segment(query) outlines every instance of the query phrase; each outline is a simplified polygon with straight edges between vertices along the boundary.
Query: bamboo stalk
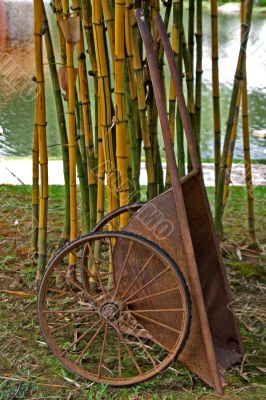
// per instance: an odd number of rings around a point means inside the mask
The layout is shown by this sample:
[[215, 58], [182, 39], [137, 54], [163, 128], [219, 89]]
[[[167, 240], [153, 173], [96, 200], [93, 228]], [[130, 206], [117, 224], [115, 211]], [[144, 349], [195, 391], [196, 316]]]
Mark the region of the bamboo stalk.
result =
[[150, 134], [149, 129], [147, 117], [147, 109], [145, 99], [145, 89], [143, 79], [142, 62], [139, 45], [139, 36], [135, 18], [133, 14], [133, 10], [130, 10], [131, 16], [132, 41], [133, 61], [133, 66], [135, 75], [137, 91], [138, 103], [138, 108], [140, 119], [140, 123], [142, 135], [145, 154], [145, 160], [148, 180], [147, 191], [147, 198], [151, 199], [157, 195], [157, 189], [155, 181], [155, 176], [152, 153]]
[[201, 107], [202, 85], [202, 76], [203, 72], [202, 65], [202, 38], [203, 34], [202, 29], [202, 0], [196, 0], [196, 50], [197, 48], [196, 57], [196, 77], [195, 96], [195, 100], [196, 116], [198, 132], [198, 141], [200, 144], [201, 132]]
[[83, 120], [82, 104], [79, 103], [78, 98], [78, 94], [75, 90], [75, 98], [76, 120], [76, 138], [79, 138], [79, 141], [76, 141], [76, 162], [77, 170], [79, 181], [79, 186], [81, 198], [81, 214], [82, 232], [87, 234], [90, 230], [90, 196], [88, 182], [87, 165], [87, 161], [85, 143], [85, 139], [81, 143], [81, 138], [85, 135], [81, 133], [84, 129]]
[[[110, 128], [112, 120], [112, 111], [110, 85], [110, 78], [106, 50], [106, 45], [104, 32], [102, 8], [101, 2], [94, 0], [92, 2], [92, 20], [95, 49], [98, 75], [98, 110], [100, 117], [100, 125], [98, 126], [99, 134], [99, 138], [103, 141], [103, 145], [105, 165], [105, 169], [107, 177], [107, 185], [108, 207], [109, 212], [116, 208], [118, 203], [117, 194], [117, 187], [114, 154], [112, 132]], [[100, 163], [98, 160], [98, 168], [100, 168]]]
[[[176, 114], [176, 98], [174, 84], [172, 77], [171, 77], [170, 81], [169, 100], [169, 123], [171, 135], [171, 139], [174, 147], [175, 137]], [[176, 22], [176, 2], [174, 2], [173, 20], [172, 31], [172, 47], [175, 57], [176, 62], [177, 64], [178, 44], [178, 30]], [[165, 185], [166, 189], [170, 188], [171, 186], [171, 180], [169, 171], [168, 164], [167, 165]]]
[[42, 0], [34, 0], [34, 36], [35, 54], [36, 76], [37, 93], [36, 96], [36, 106], [38, 107], [38, 111], [36, 114], [36, 124], [38, 131], [39, 154], [40, 172], [40, 184], [39, 215], [38, 238], [38, 263], [36, 280], [38, 285], [40, 281], [46, 264], [47, 252], [47, 227], [48, 205], [48, 162], [46, 138], [46, 117], [45, 94], [44, 69], [43, 66], [43, 29], [42, 18], [43, 14], [42, 5]]
[[[248, 106], [247, 80], [246, 61], [246, 54], [244, 60], [243, 75], [242, 98], [242, 116], [243, 138], [244, 157], [245, 163], [245, 174], [247, 193], [247, 202], [248, 222], [248, 226], [251, 245], [254, 249], [259, 249], [259, 247], [256, 236], [255, 224], [254, 209], [254, 198], [252, 176], [252, 170], [250, 152], [250, 142], [249, 138], [250, 134], [249, 129]], [[244, 38], [244, 33], [243, 29], [245, 22], [245, 4], [244, 0], [241, 0], [241, 42]]]
[[[177, 40], [178, 38], [177, 50], [178, 52], [176, 56], [177, 60], [177, 66], [181, 80], [183, 77], [183, 47], [182, 43], [183, 37], [183, 23], [182, 25], [183, 17], [183, 0], [176, 0], [173, 4], [173, 14], [174, 22], [177, 28]], [[185, 176], [185, 162], [184, 141], [184, 137], [183, 126], [180, 114], [179, 108], [177, 106], [176, 117], [176, 132], [177, 152], [179, 172], [180, 177]]]
[[247, 193], [248, 222], [248, 226], [251, 245], [256, 248], [258, 248], [258, 244], [256, 236], [255, 224], [254, 209], [254, 197], [252, 177], [252, 170], [250, 154], [249, 128], [248, 111], [247, 81], [246, 74], [246, 64], [244, 68], [244, 73], [242, 93], [242, 114], [243, 136], [244, 157], [245, 163], [245, 174]]
[[[95, 143], [97, 143], [98, 133], [98, 78], [97, 63], [95, 51], [93, 32], [92, 21], [92, 8], [90, 0], [82, 0], [82, 14], [84, 31], [88, 48], [89, 59], [90, 59], [91, 70], [88, 74], [93, 76], [94, 84], [94, 104], [95, 108], [94, 119], [94, 129]], [[97, 154], [98, 150], [97, 145], [94, 150], [95, 154], [95, 175], [97, 180]], [[94, 214], [93, 207], [91, 209], [92, 216]]]
[[[64, 220], [64, 225], [62, 231], [62, 244], [69, 240], [70, 230], [70, 198], [69, 175], [69, 165], [68, 142], [66, 123], [65, 119], [63, 102], [62, 99], [61, 90], [59, 82], [52, 40], [49, 25], [44, 5], [43, 7], [43, 11], [46, 28], [45, 37], [44, 35], [45, 41], [47, 57], [49, 65], [50, 72], [55, 100], [57, 116], [61, 146], [63, 165], [64, 182], [65, 196], [64, 209], [65, 207]], [[64, 36], [61, 39], [61, 48], [65, 49], [65, 45]], [[55, 10], [58, 14], [58, 7], [59, 5], [61, 10], [61, 0], [56, 6]], [[63, 52], [62, 60], [64, 61], [64, 54]]]
[[[94, 151], [94, 141], [92, 124], [91, 107], [89, 90], [87, 74], [86, 59], [85, 49], [84, 45], [83, 26], [81, 21], [80, 27], [81, 33], [79, 44], [78, 42], [77, 47], [77, 52], [79, 73], [80, 89], [80, 99], [82, 106], [82, 111], [84, 127], [84, 133], [85, 139], [87, 172], [89, 191], [90, 221], [89, 226], [89, 230], [93, 229], [96, 222], [96, 213], [97, 191], [97, 177], [95, 173], [95, 169], [96, 165]], [[73, 5], [76, 9], [80, 9], [80, 0], [73, 0]]]
[[[70, 240], [74, 240], [77, 235], [77, 204], [76, 181], [76, 129], [75, 106], [75, 82], [76, 80], [74, 68], [73, 51], [73, 44], [66, 42], [67, 65], [68, 87], [68, 112], [69, 120], [68, 118], [69, 134], [69, 165], [70, 199]], [[63, 12], [65, 17], [69, 18], [69, 7], [68, 0], [62, 0]], [[75, 264], [75, 256], [71, 254], [69, 262], [71, 266]]]
[[[198, 155], [200, 159], [199, 139], [198, 132], [198, 128], [196, 114], [195, 101], [194, 96], [193, 71], [191, 68], [190, 52], [187, 46], [185, 33], [184, 28], [182, 28], [183, 34], [183, 38], [182, 40], [183, 44], [183, 48], [182, 52], [183, 56], [185, 71], [187, 90], [187, 99], [188, 97], [187, 103], [188, 109], [190, 116], [193, 133], [196, 141]], [[190, 157], [188, 152], [188, 172], [192, 171], [192, 167]]]
[[212, 53], [212, 85], [213, 107], [213, 118], [214, 140], [214, 153], [215, 175], [215, 193], [217, 196], [217, 190], [219, 170], [221, 151], [221, 128], [220, 105], [220, 100], [219, 77], [219, 58], [218, 35], [218, 21], [217, 4], [217, 0], [211, 0], [211, 31]]
[[139, 183], [140, 171], [140, 161], [138, 153], [137, 134], [137, 122], [136, 118], [137, 106], [137, 92], [136, 85], [134, 77], [133, 62], [132, 39], [132, 33], [130, 23], [130, 14], [131, 0], [126, 0], [125, 15], [125, 43], [126, 55], [125, 78], [126, 98], [127, 108], [127, 112], [129, 124], [130, 153], [130, 158], [132, 169], [132, 179], [133, 193], [130, 192], [130, 201], [140, 201], [140, 187]]
[[231, 182], [231, 172], [234, 154], [235, 144], [236, 140], [238, 123], [239, 117], [239, 111], [241, 102], [242, 92], [242, 86], [243, 82], [240, 82], [240, 87], [237, 96], [234, 113], [233, 123], [231, 131], [230, 143], [229, 145], [227, 157], [227, 170], [224, 182], [223, 199], [223, 208], [227, 207], [226, 206], [229, 194], [229, 186]]
[[113, 60], [115, 59], [115, 43], [114, 26], [114, 22], [113, 11], [111, 7], [110, 1], [106, 0], [101, 0], [102, 4], [103, 12], [106, 25], [111, 53]]
[[223, 197], [225, 179], [228, 172], [228, 162], [227, 164], [231, 135], [234, 124], [235, 115], [235, 111], [238, 99], [239, 93], [241, 89], [241, 83], [243, 79], [243, 72], [246, 50], [247, 45], [248, 41], [252, 15], [253, 5], [253, 0], [245, 0], [245, 19], [246, 23], [243, 25], [242, 34], [243, 40], [241, 41], [233, 88], [230, 105], [227, 126], [224, 141], [223, 150], [220, 163], [219, 176], [217, 190], [217, 200], [215, 212], [215, 223], [218, 235], [222, 240], [223, 236], [223, 226], [222, 219], [224, 210]]
[[38, 253], [38, 231], [39, 209], [39, 153], [38, 132], [38, 128], [37, 123], [38, 119], [37, 112], [38, 114], [39, 105], [37, 104], [38, 100], [36, 98], [35, 111], [35, 121], [33, 135], [32, 158], [32, 227], [31, 244], [31, 248], [33, 253]]
[[[99, 222], [104, 216], [104, 209], [105, 187], [105, 163], [104, 156], [103, 141], [102, 134], [103, 130], [99, 128], [99, 135], [97, 144], [98, 146], [98, 173], [97, 194], [97, 222]], [[98, 126], [101, 126], [101, 108], [99, 109], [98, 118]], [[101, 95], [99, 92], [99, 99]], [[99, 101], [100, 104], [100, 98], [98, 101]], [[99, 90], [100, 92], [100, 88], [99, 86]]]
[[[125, 43], [124, 39], [125, 23], [125, 0], [115, 0], [115, 58], [114, 62], [115, 68], [115, 106], [117, 114], [116, 133], [116, 158], [117, 162], [118, 184], [119, 197], [120, 207], [128, 204], [129, 196], [129, 189], [127, 173], [127, 143], [128, 131], [126, 105], [125, 97], [124, 70], [124, 66], [125, 54], [124, 49]], [[128, 219], [128, 213], [121, 214], [120, 222], [121, 228], [125, 225]], [[120, 34], [122, 30], [123, 34]]]
[[192, 85], [193, 87], [194, 79], [194, 35], [195, 31], [194, 27], [195, 19], [195, 0], [189, 0], [188, 13], [189, 13], [188, 20], [188, 46], [190, 65], [190, 69], [192, 72]]
[[[186, 69], [188, 88], [187, 87], [188, 95], [188, 107], [191, 118], [192, 128], [198, 145], [199, 143], [199, 135], [196, 115], [196, 111], [194, 93], [194, 36], [195, 28], [194, 30], [195, 8], [195, 0], [189, 0], [188, 14], [188, 42], [187, 55], [185, 63], [185, 71]], [[188, 172], [192, 171], [192, 166], [189, 151], [187, 151], [187, 158]], [[184, 50], [184, 56], [186, 53]], [[198, 151], [199, 155], [201, 153]], [[184, 37], [185, 39], [185, 32]]]

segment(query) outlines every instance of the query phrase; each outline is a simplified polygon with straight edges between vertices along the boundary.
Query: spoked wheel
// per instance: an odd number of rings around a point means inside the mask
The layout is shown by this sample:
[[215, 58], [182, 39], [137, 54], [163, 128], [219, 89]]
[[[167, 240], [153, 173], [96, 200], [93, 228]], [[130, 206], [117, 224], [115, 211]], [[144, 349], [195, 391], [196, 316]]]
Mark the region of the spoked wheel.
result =
[[[98, 232], [84, 237], [72, 242], [52, 259], [46, 270], [39, 292], [39, 317], [42, 333], [50, 349], [67, 368], [85, 379], [117, 386], [131, 385], [150, 378], [168, 366], [182, 349], [188, 336], [191, 316], [189, 293], [182, 275], [174, 261], [162, 250], [150, 242], [138, 236], [125, 232]], [[89, 284], [85, 289], [81, 282], [81, 272], [84, 267], [88, 272], [89, 261]], [[75, 281], [67, 273], [69, 259], [75, 262]], [[84, 266], [84, 246], [89, 249]], [[100, 242], [100, 254], [98, 248]]]

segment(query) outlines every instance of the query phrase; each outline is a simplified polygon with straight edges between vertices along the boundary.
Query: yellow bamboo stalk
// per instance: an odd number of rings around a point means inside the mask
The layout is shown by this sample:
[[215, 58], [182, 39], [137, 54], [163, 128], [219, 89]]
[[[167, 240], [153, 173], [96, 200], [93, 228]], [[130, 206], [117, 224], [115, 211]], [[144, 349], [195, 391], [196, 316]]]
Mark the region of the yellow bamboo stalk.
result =
[[[92, 0], [92, 21], [94, 41], [98, 75], [98, 91], [99, 95], [98, 102], [98, 111], [100, 115], [100, 125], [98, 126], [99, 136], [103, 142], [103, 146], [105, 163], [105, 170], [107, 177], [107, 186], [108, 208], [109, 212], [116, 208], [118, 204], [117, 197], [117, 187], [115, 169], [115, 163], [112, 138], [112, 130], [109, 128], [112, 122], [111, 103], [110, 81], [108, 71], [107, 57], [105, 48], [105, 44], [102, 6], [100, 1]], [[98, 165], [100, 166], [99, 160]]]
[[38, 100], [36, 97], [35, 112], [35, 121], [33, 134], [32, 157], [32, 234], [31, 247], [33, 253], [37, 253], [38, 249], [38, 230], [39, 208], [39, 151], [38, 132], [38, 128], [37, 123], [38, 117], [37, 115], [39, 106], [38, 104]]
[[[176, 105], [176, 98], [174, 85], [172, 77], [171, 77], [170, 81], [169, 100], [169, 122], [171, 134], [171, 138], [174, 146], [175, 135]], [[178, 34], [177, 27], [174, 22], [172, 28], [172, 48], [175, 54], [177, 54], [178, 50]], [[167, 164], [166, 178], [165, 183], [166, 189], [167, 189], [171, 186], [171, 182], [169, 170]]]
[[[97, 222], [98, 222], [103, 218], [104, 214], [104, 208], [105, 186], [105, 163], [104, 156], [103, 139], [102, 135], [103, 129], [101, 128], [99, 129], [98, 144], [98, 173], [97, 194]], [[98, 115], [98, 124], [100, 128], [101, 126], [101, 110], [100, 108]], [[100, 92], [100, 87], [99, 86], [99, 90]], [[99, 94], [99, 99], [100, 97], [100, 93]], [[100, 98], [99, 101], [100, 103]]]
[[[77, 236], [77, 204], [76, 181], [76, 129], [75, 106], [75, 81], [76, 79], [74, 66], [73, 53], [74, 47], [72, 43], [66, 42], [67, 65], [68, 87], [68, 112], [69, 120], [68, 118], [69, 132], [69, 159], [70, 167], [69, 165], [70, 185], [70, 240], [74, 240]], [[62, 0], [62, 2], [64, 17], [69, 18], [69, 5], [68, 0]], [[71, 266], [75, 264], [75, 256], [71, 253], [69, 262]]]
[[[101, 0], [104, 17], [107, 29], [108, 36], [111, 53], [114, 62], [115, 52], [115, 44], [114, 25], [114, 19], [112, 14], [111, 5], [109, 0]], [[122, 31], [121, 34], [123, 35]]]
[[[127, 143], [128, 133], [127, 118], [125, 94], [124, 69], [125, 51], [124, 53], [125, 39], [124, 33], [125, 31], [125, 0], [115, 1], [115, 58], [114, 62], [115, 68], [115, 108], [117, 113], [116, 136], [116, 156], [117, 162], [118, 184], [120, 206], [128, 205], [129, 193], [129, 189], [127, 173]], [[121, 215], [120, 224], [122, 228], [128, 220], [128, 214], [126, 213]]]
[[[84, 129], [87, 165], [87, 171], [89, 190], [90, 212], [90, 230], [94, 227], [96, 220], [96, 216], [97, 176], [95, 173], [95, 169], [96, 165], [94, 153], [94, 141], [92, 124], [91, 109], [88, 81], [87, 75], [86, 58], [84, 42], [83, 30], [83, 26], [81, 21], [80, 27], [81, 31], [80, 40], [77, 46], [77, 52], [80, 88], [80, 102], [81, 100]], [[73, 0], [73, 5], [75, 9], [80, 10], [80, 0]]]
[[38, 253], [37, 284], [40, 282], [46, 264], [47, 250], [47, 225], [48, 203], [48, 162], [46, 136], [46, 117], [45, 94], [44, 69], [43, 66], [43, 41], [42, 10], [42, 0], [34, 0], [34, 37], [35, 53], [36, 75], [36, 83], [37, 87], [36, 104], [38, 108], [36, 115], [36, 124], [38, 131], [39, 154], [40, 172], [40, 189], [39, 212], [38, 243]]

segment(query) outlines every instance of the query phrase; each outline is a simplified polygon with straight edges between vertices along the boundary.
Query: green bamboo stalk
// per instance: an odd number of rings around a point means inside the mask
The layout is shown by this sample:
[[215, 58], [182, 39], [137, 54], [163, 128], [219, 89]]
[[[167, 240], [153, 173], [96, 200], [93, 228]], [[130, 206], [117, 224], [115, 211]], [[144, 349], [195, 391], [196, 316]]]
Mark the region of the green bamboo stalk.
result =
[[138, 110], [140, 118], [140, 123], [144, 147], [145, 155], [145, 160], [148, 179], [147, 192], [147, 198], [151, 199], [157, 195], [157, 189], [155, 181], [155, 174], [152, 155], [151, 141], [147, 115], [147, 108], [145, 100], [145, 89], [143, 79], [142, 59], [141, 54], [139, 43], [139, 34], [133, 10], [130, 10], [130, 16], [131, 14], [130, 22], [132, 38], [133, 66], [136, 81], [138, 104]]
[[[183, 36], [183, 23], [182, 25], [183, 17], [183, 0], [175, 0], [173, 4], [173, 14], [174, 24], [176, 25], [177, 33], [177, 51], [176, 58], [177, 66], [181, 80], [183, 77], [183, 48], [182, 44]], [[176, 131], [177, 153], [178, 163], [179, 169], [179, 173], [180, 177], [185, 176], [185, 163], [184, 140], [184, 135], [183, 126], [179, 110], [177, 106], [176, 115]]]
[[203, 37], [202, 28], [202, 0], [196, 0], [196, 50], [197, 48], [196, 57], [196, 77], [195, 98], [196, 118], [197, 122], [198, 134], [198, 141], [200, 144], [201, 130], [201, 107], [202, 85], [202, 76], [203, 72], [202, 67], [202, 35]]
[[129, 124], [130, 153], [130, 157], [132, 169], [132, 188], [133, 192], [130, 192], [130, 202], [139, 201], [140, 199], [140, 187], [139, 183], [140, 169], [140, 164], [138, 154], [138, 149], [136, 133], [137, 129], [136, 128], [136, 123], [134, 117], [134, 112], [133, 110], [134, 102], [132, 102], [132, 97], [136, 97], [132, 91], [131, 87], [130, 82], [132, 82], [129, 77], [129, 73], [133, 74], [133, 71], [130, 66], [129, 58], [127, 58], [127, 64], [125, 68], [125, 82], [126, 92], [127, 112]]
[[250, 152], [250, 142], [249, 137], [250, 133], [249, 130], [248, 107], [247, 85], [246, 64], [246, 59], [245, 61], [244, 72], [242, 92], [242, 115], [243, 137], [244, 156], [245, 164], [245, 174], [247, 193], [248, 222], [249, 235], [252, 248], [258, 249], [258, 244], [256, 236], [255, 222], [254, 209], [254, 195], [252, 177], [252, 170]]
[[190, 69], [192, 72], [192, 86], [194, 86], [194, 38], [195, 30], [194, 25], [195, 21], [195, 0], [189, 0], [189, 4], [188, 11], [189, 14], [188, 19], [188, 47], [190, 58], [189, 56], [190, 64]]
[[212, 52], [212, 85], [213, 107], [213, 118], [214, 140], [214, 153], [215, 175], [215, 198], [217, 195], [217, 190], [219, 170], [221, 151], [221, 128], [220, 105], [220, 100], [219, 77], [219, 58], [218, 35], [218, 19], [217, 4], [217, 0], [211, 0], [211, 30]]
[[[183, 33], [183, 37], [182, 41], [183, 43], [183, 48], [182, 52], [183, 56], [185, 71], [187, 90], [187, 103], [188, 109], [190, 116], [193, 133], [196, 141], [198, 155], [200, 159], [199, 139], [198, 132], [198, 128], [196, 114], [196, 110], [194, 96], [194, 82], [193, 71], [191, 68], [192, 63], [190, 59], [191, 55], [187, 46], [186, 38], [184, 28], [182, 28]], [[188, 171], [190, 172], [192, 169], [191, 161], [188, 153]]]
[[[188, 58], [190, 75], [189, 84], [190, 90], [188, 87], [188, 106], [191, 117], [192, 128], [196, 138], [198, 144], [199, 143], [198, 128], [196, 114], [196, 110], [194, 98], [194, 36], [195, 28], [194, 30], [195, 8], [195, 0], [189, 0], [188, 14], [188, 53], [189, 57]], [[187, 149], [187, 158], [188, 172], [192, 171], [192, 165], [189, 152]]]
[[[63, 164], [64, 183], [65, 195], [64, 205], [65, 209], [64, 216], [64, 223], [62, 231], [62, 236], [61, 240], [60, 245], [62, 245], [69, 240], [70, 228], [70, 198], [69, 175], [69, 162], [68, 145], [68, 141], [65, 117], [60, 85], [57, 71], [53, 45], [48, 21], [45, 9], [43, 5], [43, 12], [46, 29], [44, 38], [45, 38], [46, 51], [54, 94], [59, 131]], [[57, 8], [54, 9], [57, 11]]]
[[243, 79], [243, 75], [246, 50], [247, 45], [248, 41], [251, 22], [253, 6], [253, 0], [245, 0], [245, 19], [246, 23], [242, 27], [242, 34], [243, 40], [241, 41], [239, 53], [231, 99], [229, 113], [222, 154], [220, 164], [218, 183], [217, 190], [217, 201], [215, 211], [215, 224], [218, 235], [222, 240], [224, 236], [223, 231], [223, 224], [222, 220], [224, 211], [223, 199], [224, 191], [224, 184], [228, 169], [228, 165], [227, 163], [232, 129], [234, 125], [235, 111], [241, 85]]
[[[94, 140], [92, 124], [91, 108], [90, 97], [87, 74], [86, 58], [83, 33], [82, 14], [80, 27], [81, 33], [80, 40], [77, 46], [77, 53], [79, 73], [79, 79], [80, 85], [79, 89], [81, 106], [82, 106], [82, 125], [83, 129], [80, 129], [80, 133], [84, 133], [84, 136], [80, 136], [80, 139], [85, 139], [80, 141], [80, 149], [88, 181], [89, 199], [90, 203], [89, 206], [90, 212], [89, 223], [90, 231], [95, 225], [96, 221], [97, 187], [97, 178], [95, 175], [95, 167], [96, 167], [94, 151]], [[77, 10], [81, 10], [81, 5], [80, 0], [73, 0], [73, 5]]]

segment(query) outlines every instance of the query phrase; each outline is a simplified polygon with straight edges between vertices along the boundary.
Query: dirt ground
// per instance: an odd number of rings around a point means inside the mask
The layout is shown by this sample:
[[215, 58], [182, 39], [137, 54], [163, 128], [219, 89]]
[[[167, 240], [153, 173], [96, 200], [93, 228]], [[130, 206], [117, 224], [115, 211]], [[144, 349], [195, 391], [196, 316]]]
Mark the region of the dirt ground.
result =
[[[220, 398], [188, 370], [176, 362], [172, 367], [153, 379], [131, 388], [116, 389], [101, 385], [83, 381], [67, 371], [48, 350], [39, 329], [36, 311], [36, 294], [34, 284], [36, 268], [36, 261], [31, 253], [29, 241], [31, 225], [30, 187], [0, 186], [0, 400], [23, 399], [85, 399], [170, 399], [192, 399], [211, 400]], [[241, 365], [234, 366], [227, 373], [226, 379], [229, 384], [225, 391], [225, 399], [247, 399], [261, 400], [266, 398], [266, 337], [265, 320], [266, 314], [265, 293], [266, 289], [265, 266], [265, 192], [265, 188], [255, 189], [257, 230], [261, 253], [248, 248], [248, 239], [245, 218], [245, 195], [242, 188], [233, 189], [226, 215], [225, 230], [230, 239], [221, 245], [233, 294], [235, 312], [240, 321], [242, 334], [246, 353]], [[63, 210], [63, 188], [55, 187], [50, 190], [49, 244], [49, 254], [53, 253], [58, 246]], [[213, 201], [213, 190], [209, 189], [209, 197]]]

